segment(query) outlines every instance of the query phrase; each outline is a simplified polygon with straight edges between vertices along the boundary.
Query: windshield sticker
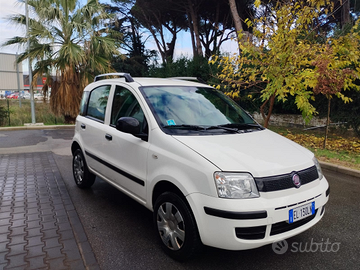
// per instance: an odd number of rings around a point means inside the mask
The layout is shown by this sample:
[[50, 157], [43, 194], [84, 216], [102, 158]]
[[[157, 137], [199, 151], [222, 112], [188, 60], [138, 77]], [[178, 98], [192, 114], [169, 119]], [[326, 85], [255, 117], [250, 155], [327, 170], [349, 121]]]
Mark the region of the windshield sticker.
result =
[[167, 119], [167, 123], [170, 127], [172, 125], [176, 125], [175, 121], [172, 119], [168, 120]]

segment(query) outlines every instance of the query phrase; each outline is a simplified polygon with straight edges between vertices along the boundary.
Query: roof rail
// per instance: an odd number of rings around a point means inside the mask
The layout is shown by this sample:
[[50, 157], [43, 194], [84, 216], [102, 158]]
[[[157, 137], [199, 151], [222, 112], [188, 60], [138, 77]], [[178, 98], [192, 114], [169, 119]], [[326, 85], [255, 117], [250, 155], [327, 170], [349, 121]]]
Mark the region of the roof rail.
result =
[[125, 78], [125, 81], [128, 82], [134, 82], [134, 80], [129, 73], [105, 73], [107, 74], [103, 74], [95, 76], [94, 81], [95, 82], [101, 80], [102, 77], [111, 76], [116, 76]]
[[200, 77], [171, 77], [168, 79], [175, 79], [188, 81], [192, 81], [199, 82], [204, 84], [208, 84]]

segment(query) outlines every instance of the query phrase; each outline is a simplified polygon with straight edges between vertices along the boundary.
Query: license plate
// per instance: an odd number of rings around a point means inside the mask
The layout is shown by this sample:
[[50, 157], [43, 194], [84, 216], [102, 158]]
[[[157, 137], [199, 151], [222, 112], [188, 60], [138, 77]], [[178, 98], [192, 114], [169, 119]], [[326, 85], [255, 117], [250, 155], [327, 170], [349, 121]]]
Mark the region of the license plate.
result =
[[315, 214], [315, 202], [313, 202], [299, 207], [289, 210], [289, 223], [293, 223], [300, 220], [312, 215]]

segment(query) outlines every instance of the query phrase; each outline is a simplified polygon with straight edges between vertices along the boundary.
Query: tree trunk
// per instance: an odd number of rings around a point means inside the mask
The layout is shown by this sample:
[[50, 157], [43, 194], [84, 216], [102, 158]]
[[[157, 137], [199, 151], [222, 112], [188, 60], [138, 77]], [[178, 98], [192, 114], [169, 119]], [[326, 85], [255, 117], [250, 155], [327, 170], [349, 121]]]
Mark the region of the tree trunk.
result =
[[344, 0], [343, 3], [341, 11], [341, 27], [344, 29], [345, 26], [350, 23], [350, 0]]
[[229, 4], [231, 13], [233, 18], [233, 20], [237, 34], [240, 34], [238, 33], [243, 31], [243, 29], [241, 19], [238, 12], [236, 5], [236, 1], [234, 0], [229, 0]]
[[327, 96], [328, 100], [328, 109], [327, 120], [325, 132], [325, 136], [323, 144], [323, 148], [326, 149], [326, 147], [328, 135], [330, 123], [330, 118], [331, 98], [330, 96]]
[[200, 39], [199, 26], [198, 18], [197, 14], [194, 9], [193, 4], [191, 0], [188, 0], [189, 6], [189, 12], [193, 26], [194, 33], [195, 37], [196, 47], [196, 55], [193, 56], [202, 56], [202, 47]]
[[[193, 51], [193, 55], [195, 56], [197, 52], [196, 47], [195, 40], [194, 36], [195, 36], [194, 32], [193, 25], [190, 20], [188, 20], [189, 27], [191, 39], [192, 47]], [[189, 11], [187, 11], [187, 15], [189, 19], [190, 17], [191, 17]]]
[[[267, 128], [269, 123], [269, 122], [272, 112], [274, 106], [275, 98], [275, 94], [273, 94], [269, 99], [264, 102], [260, 108], [260, 111], [264, 121], [264, 127]], [[267, 116], [265, 115], [264, 111], [265, 107], [269, 100], [270, 100], [269, 108]]]
[[[237, 9], [236, 5], [236, 1], [234, 0], [229, 0], [229, 3], [230, 9], [235, 27], [236, 33], [236, 37], [239, 44], [242, 41], [244, 41], [244, 37], [241, 41], [239, 38], [239, 36], [238, 36], [240, 32], [243, 32], [242, 22]], [[239, 54], [241, 54], [240, 46], [238, 44]]]

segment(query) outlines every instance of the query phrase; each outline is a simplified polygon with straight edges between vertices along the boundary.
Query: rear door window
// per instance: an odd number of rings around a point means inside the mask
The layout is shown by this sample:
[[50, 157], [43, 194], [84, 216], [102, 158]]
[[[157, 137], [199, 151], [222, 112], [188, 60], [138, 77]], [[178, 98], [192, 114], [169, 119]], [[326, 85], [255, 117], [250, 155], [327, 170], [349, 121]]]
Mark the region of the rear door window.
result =
[[103, 122], [105, 118], [105, 116], [106, 108], [110, 91], [111, 85], [105, 85], [96, 88], [91, 91], [90, 94], [88, 105], [87, 113], [86, 115], [90, 117]]

